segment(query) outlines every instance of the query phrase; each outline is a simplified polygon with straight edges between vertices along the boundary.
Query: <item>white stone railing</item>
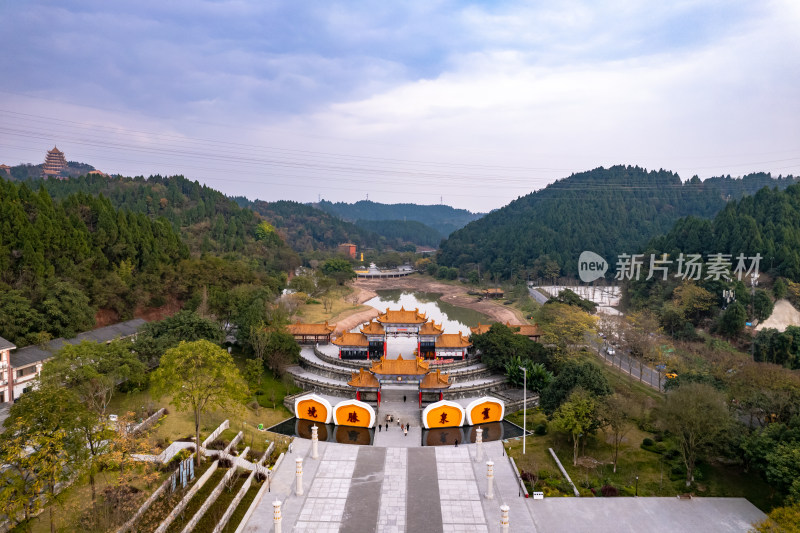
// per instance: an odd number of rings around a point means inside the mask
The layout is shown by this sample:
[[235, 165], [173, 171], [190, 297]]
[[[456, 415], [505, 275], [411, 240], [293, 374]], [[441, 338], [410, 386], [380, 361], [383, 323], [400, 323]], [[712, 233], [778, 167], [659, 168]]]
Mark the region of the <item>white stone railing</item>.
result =
[[202, 487], [218, 468], [219, 461], [215, 461], [208, 469], [198, 480], [167, 517], [159, 526], [154, 533], [164, 533], [175, 519], [183, 510], [191, 499]]

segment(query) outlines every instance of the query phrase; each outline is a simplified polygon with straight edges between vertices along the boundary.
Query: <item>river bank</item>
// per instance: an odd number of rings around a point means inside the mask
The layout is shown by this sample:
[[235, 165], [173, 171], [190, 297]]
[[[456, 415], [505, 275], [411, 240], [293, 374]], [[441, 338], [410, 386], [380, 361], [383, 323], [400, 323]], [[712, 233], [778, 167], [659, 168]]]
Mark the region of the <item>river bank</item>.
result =
[[[421, 292], [442, 294], [441, 300], [452, 305], [474, 310], [486, 315], [496, 322], [527, 323], [520, 311], [492, 300], [484, 299], [479, 300], [476, 296], [468, 295], [468, 286], [444, 283], [426, 276], [416, 274], [401, 278], [377, 279], [359, 279], [352, 282], [351, 286], [356, 293], [357, 302], [361, 304], [377, 296], [377, 290], [400, 289]], [[330, 321], [337, 324], [337, 332], [348, 331], [360, 324], [368, 321], [378, 316], [379, 310], [369, 307]]]

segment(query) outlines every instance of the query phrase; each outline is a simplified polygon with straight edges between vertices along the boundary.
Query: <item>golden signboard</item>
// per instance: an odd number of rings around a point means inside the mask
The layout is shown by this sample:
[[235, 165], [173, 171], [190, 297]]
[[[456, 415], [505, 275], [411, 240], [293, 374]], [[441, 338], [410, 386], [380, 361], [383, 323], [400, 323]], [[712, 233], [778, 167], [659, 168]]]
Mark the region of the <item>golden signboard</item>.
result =
[[335, 406], [334, 415], [334, 423], [343, 426], [352, 426], [369, 428], [374, 421], [374, 412], [366, 404], [358, 405], [362, 402], [341, 402]]
[[467, 424], [472, 425], [476, 425], [494, 422], [498, 422], [502, 420], [504, 416], [504, 403], [498, 399], [490, 397], [483, 397], [471, 402], [466, 408], [467, 416]]
[[423, 426], [427, 429], [449, 427], [461, 427], [464, 423], [465, 415], [463, 408], [459, 404], [445, 400], [428, 405], [423, 411]]
[[297, 418], [315, 421], [324, 424], [329, 423], [332, 415], [329, 402], [318, 396], [314, 395], [310, 395], [299, 399], [295, 402], [295, 413]]

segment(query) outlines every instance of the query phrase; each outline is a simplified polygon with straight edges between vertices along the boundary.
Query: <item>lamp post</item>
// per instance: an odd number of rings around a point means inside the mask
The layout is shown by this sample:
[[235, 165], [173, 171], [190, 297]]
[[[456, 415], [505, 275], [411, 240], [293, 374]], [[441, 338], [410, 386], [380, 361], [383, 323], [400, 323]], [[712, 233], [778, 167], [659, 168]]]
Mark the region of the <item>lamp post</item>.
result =
[[635, 479], [636, 479], [636, 485], [635, 492], [635, 496], [638, 497], [638, 484], [639, 476], [637, 475]]
[[518, 367], [523, 371], [524, 375], [524, 381], [523, 404], [523, 456], [526, 452], [526, 447], [527, 429], [526, 431], [527, 415], [526, 404], [527, 396], [526, 392], [527, 386], [527, 368], [522, 366]]

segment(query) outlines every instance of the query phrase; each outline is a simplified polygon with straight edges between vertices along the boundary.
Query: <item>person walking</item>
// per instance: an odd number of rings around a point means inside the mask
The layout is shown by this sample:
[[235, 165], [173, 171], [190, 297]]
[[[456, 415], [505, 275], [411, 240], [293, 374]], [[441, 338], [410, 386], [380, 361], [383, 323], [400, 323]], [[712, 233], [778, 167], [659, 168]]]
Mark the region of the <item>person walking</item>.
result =
[[388, 421], [385, 425], [385, 428], [388, 432]]
[[406, 399], [406, 395], [404, 395], [403, 398], [404, 403], [405, 403], [407, 398]]
[[456, 438], [455, 443], [455, 447], [458, 447], [458, 441]]
[[382, 429], [382, 425], [379, 424], [378, 426], [379, 430], [380, 433]]
[[406, 425], [406, 430], [409, 431], [410, 429], [410, 425], [408, 422]]
[[407, 436], [408, 432], [408, 431], [407, 427], [403, 427], [404, 435], [405, 436]]

